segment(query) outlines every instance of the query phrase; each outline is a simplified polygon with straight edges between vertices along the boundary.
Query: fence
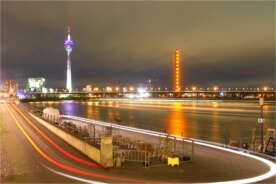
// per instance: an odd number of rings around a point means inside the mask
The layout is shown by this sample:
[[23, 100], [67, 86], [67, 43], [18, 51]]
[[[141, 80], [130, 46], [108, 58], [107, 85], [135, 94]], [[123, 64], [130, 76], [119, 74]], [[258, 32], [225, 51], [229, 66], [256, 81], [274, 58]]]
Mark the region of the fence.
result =
[[[176, 139], [175, 137], [167, 137], [162, 139], [158, 144], [151, 142], [143, 142], [139, 140], [134, 140], [128, 137], [122, 137], [122, 135], [113, 135], [113, 147], [114, 165], [118, 167], [123, 163], [128, 161], [133, 162], [140, 162], [146, 167], [154, 167], [154, 166], [167, 164], [169, 158], [174, 157], [178, 157], [181, 163], [188, 160], [193, 160], [194, 150], [194, 142], [186, 138], [180, 138]], [[121, 163], [116, 162], [119, 160]]]

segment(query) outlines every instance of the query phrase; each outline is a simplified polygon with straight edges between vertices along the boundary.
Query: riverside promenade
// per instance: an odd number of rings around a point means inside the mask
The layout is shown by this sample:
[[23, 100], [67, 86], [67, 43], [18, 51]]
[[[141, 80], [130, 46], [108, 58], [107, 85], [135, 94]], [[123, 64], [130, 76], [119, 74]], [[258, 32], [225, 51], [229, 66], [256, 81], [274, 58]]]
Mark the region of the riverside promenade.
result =
[[[211, 183], [215, 182], [224, 183], [275, 183], [275, 159], [271, 162], [260, 157], [237, 149], [226, 148], [222, 145], [214, 145], [205, 143], [199, 140], [193, 140], [193, 147], [189, 146], [188, 152], [192, 158], [187, 161], [181, 161], [179, 167], [175, 166], [174, 167], [170, 166], [165, 162], [157, 164], [152, 164], [147, 167], [146, 168], [142, 162], [128, 161], [123, 162], [119, 167], [114, 167], [109, 171], [120, 176], [126, 176], [142, 179], [176, 183]], [[92, 123], [104, 126], [114, 137], [119, 135], [122, 139], [127, 140], [127, 144], [138, 141], [155, 145], [162, 145], [163, 140], [166, 139], [166, 134], [140, 129], [119, 125], [76, 117], [67, 116], [66, 119], [70, 119], [75, 121], [85, 121], [85, 123]], [[176, 138], [180, 143], [182, 139]], [[174, 140], [172, 136], [169, 139]]]
[[[135, 178], [153, 182], [149, 183], [212, 183], [216, 182], [221, 183], [275, 183], [275, 158], [273, 161], [274, 163], [264, 160], [260, 160], [261, 158], [248, 153], [245, 153], [241, 150], [234, 150], [227, 148], [226, 149], [222, 146], [214, 146], [210, 144], [205, 144], [199, 140], [194, 140], [194, 156], [192, 160], [180, 162], [179, 167], [175, 166], [173, 167], [169, 166], [165, 163], [146, 167], [140, 162], [125, 161], [120, 167], [113, 167], [106, 170], [97, 168], [97, 170], [99, 170], [106, 175], [118, 176], [119, 177]], [[122, 128], [131, 128], [115, 125], [113, 123], [112, 135], [120, 135], [123, 137], [127, 137], [133, 140], [137, 138], [133, 132], [129, 130], [127, 131]], [[7, 140], [9, 145], [18, 145], [13, 147], [19, 150], [15, 152], [7, 152], [10, 153], [16, 153], [21, 156], [23, 149], [18, 149], [19, 144], [13, 141], [15, 134], [11, 131], [7, 131], [8, 127], [3, 126], [0, 132], [11, 132]], [[146, 142], [147, 141], [160, 142], [160, 139], [153, 135], [145, 136], [138, 136], [142, 141]], [[27, 175], [18, 175], [16, 180], [22, 182], [27, 181], [25, 177]], [[109, 127], [107, 130], [110, 130], [110, 125], [103, 122], [96, 122], [93, 120], [86, 119], [88, 122], [93, 121]], [[36, 171], [32, 174], [41, 179], [46, 174], [39, 175]], [[2, 158], [6, 158], [2, 153], [2, 148], [1, 151], [1, 161], [2, 165], [8, 162], [3, 162]], [[92, 173], [96, 168], [89, 168]], [[13, 156], [13, 154], [9, 154], [5, 156]], [[26, 164], [22, 169], [26, 170]], [[20, 159], [20, 161], [27, 161], [24, 159]], [[107, 182], [112, 184], [113, 181]], [[7, 136], [6, 134], [2, 134], [3, 136]], [[4, 123], [8, 123], [6, 120]], [[74, 182], [78, 183], [80, 182], [76, 181]]]
[[150, 167], [146, 168], [138, 162], [126, 162], [119, 168], [114, 168], [112, 172], [116, 173], [120, 176], [128, 175], [128, 176], [137, 178], [157, 181], [161, 181], [167, 183], [232, 183], [241, 183], [239, 184], [248, 183], [263, 183], [274, 184], [276, 180], [275, 175], [267, 178], [263, 178], [262, 174], [263, 175], [271, 169], [268, 166], [260, 162], [250, 158], [210, 148], [196, 146], [195, 157], [194, 161], [185, 162], [181, 163], [179, 167], [173, 167], [166, 165], [162, 165], [154, 167]]

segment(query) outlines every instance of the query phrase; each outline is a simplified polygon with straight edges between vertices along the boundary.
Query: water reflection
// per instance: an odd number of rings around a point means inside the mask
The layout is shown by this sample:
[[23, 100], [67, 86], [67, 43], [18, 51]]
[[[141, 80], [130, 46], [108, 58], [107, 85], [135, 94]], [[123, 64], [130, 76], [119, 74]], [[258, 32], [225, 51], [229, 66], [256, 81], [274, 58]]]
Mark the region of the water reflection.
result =
[[218, 106], [218, 102], [212, 102], [212, 106], [213, 108], [217, 108]]
[[[225, 142], [226, 138], [230, 141], [233, 140], [239, 140], [251, 136], [253, 128], [257, 134], [254, 136], [260, 136], [260, 125], [257, 120], [260, 116], [260, 107], [258, 103], [230, 102], [222, 102], [218, 101], [214, 102], [206, 101], [125, 101], [107, 101], [95, 100], [88, 102], [76, 102], [72, 101], [52, 102], [31, 102], [30, 104], [39, 108], [52, 107], [60, 109], [61, 114], [69, 114], [104, 121], [115, 123], [116, 122], [115, 118], [120, 118], [120, 124], [158, 131], [176, 135], [201, 139], [218, 142]], [[275, 129], [275, 104], [265, 104], [263, 108], [265, 121], [264, 126], [265, 135], [268, 128], [272, 128]]]
[[[102, 111], [101, 113], [101, 109], [99, 109], [99, 102], [92, 102], [91, 101], [91, 105], [86, 106], [85, 104], [84, 109], [88, 110], [86, 112], [87, 115], [85, 116], [91, 119], [98, 120], [103, 120], [105, 118], [105, 114], [104, 116]], [[90, 105], [90, 102], [88, 102], [89, 103]]]
[[[210, 128], [211, 132], [210, 130], [210, 137], [211, 135], [210, 140], [211, 140], [215, 142], [216, 142], [215, 138], [216, 139], [220, 139], [221, 131], [222, 131], [221, 126], [220, 128], [219, 118], [217, 113], [213, 113], [211, 126]], [[217, 142], [220, 142], [220, 140], [219, 141], [217, 140]]]
[[92, 107], [93, 103], [91, 102], [86, 103], [88, 104], [86, 113], [88, 118], [93, 119], [94, 119], [93, 114], [93, 105]]
[[75, 103], [61, 103], [61, 106], [64, 112], [62, 113], [66, 114], [71, 115], [76, 115], [77, 109], [76, 110], [77, 107]]
[[166, 133], [172, 134], [178, 136], [182, 136], [187, 137], [187, 132], [186, 127], [187, 123], [185, 118], [184, 115], [182, 107], [180, 102], [177, 102], [173, 103], [171, 114], [169, 117], [169, 119], [168, 132]]

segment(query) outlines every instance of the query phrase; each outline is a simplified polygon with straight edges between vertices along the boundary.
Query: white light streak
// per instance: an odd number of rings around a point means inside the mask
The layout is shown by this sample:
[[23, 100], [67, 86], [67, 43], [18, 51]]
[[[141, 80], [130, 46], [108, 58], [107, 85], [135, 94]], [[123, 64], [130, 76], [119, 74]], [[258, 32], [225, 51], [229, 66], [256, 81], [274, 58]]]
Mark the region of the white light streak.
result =
[[[211, 144], [201, 142], [198, 140], [192, 139], [188, 139], [190, 140], [184, 140], [188, 142], [194, 140], [194, 143], [199, 145], [208, 147], [224, 151], [230, 152], [234, 154], [245, 156], [259, 161], [267, 165], [270, 169], [269, 171], [261, 175], [255, 177], [242, 179], [238, 180], [225, 181], [217, 182], [212, 182], [215, 184], [234, 184], [232, 183], [238, 184], [242, 184], [258, 182], [262, 181], [271, 177], [276, 176], [276, 167], [275, 163], [260, 157], [239, 151], [234, 150], [225, 148], [220, 146], [216, 146]], [[93, 120], [88, 119], [74, 116], [62, 115], [59, 117], [74, 119], [72, 120], [77, 120], [89, 123], [105, 126], [117, 128], [124, 130], [150, 135], [158, 137], [166, 138], [166, 137], [170, 139], [183, 140], [183, 138], [174, 136], [164, 133], [148, 130], [147, 130], [131, 127], [120, 125], [116, 125], [109, 123]]]
[[78, 181], [86, 183], [95, 184], [107, 184], [105, 183], [93, 180], [90, 180], [74, 176], [60, 172], [55, 170], [48, 167], [43, 164], [41, 164], [41, 165], [52, 172], [53, 172], [57, 174], [65, 177], [68, 178]]

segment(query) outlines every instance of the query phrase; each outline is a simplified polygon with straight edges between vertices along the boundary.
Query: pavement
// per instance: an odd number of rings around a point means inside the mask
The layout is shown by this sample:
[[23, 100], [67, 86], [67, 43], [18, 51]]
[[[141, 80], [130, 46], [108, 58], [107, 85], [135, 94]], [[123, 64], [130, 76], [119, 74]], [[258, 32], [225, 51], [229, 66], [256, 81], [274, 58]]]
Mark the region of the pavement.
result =
[[[252, 178], [263, 174], [269, 170], [269, 167], [265, 164], [255, 159], [225, 151], [212, 148], [195, 144], [194, 147], [194, 156], [192, 160], [186, 161], [181, 161], [179, 167], [177, 166], [172, 167], [161, 161], [156, 161], [148, 167], [145, 167], [142, 162], [128, 161], [124, 162], [120, 168], [113, 168], [111, 172], [118, 175], [139, 178], [146, 180], [157, 182], [184, 183], [195, 183], [218, 182], [239, 180], [248, 178]], [[155, 143], [161, 141], [157, 138], [151, 136], [147, 137], [146, 135], [143, 136], [120, 130], [120, 135], [136, 139], [139, 137], [143, 139], [143, 141]], [[260, 181], [253, 183], [276, 183], [276, 176]]]
[[[196, 146], [195, 150], [195, 155], [194, 160], [190, 161], [181, 162], [179, 166], [168, 166], [167, 164], [155, 165], [149, 167], [145, 167], [141, 162], [132, 162], [128, 161], [124, 162], [120, 168], [115, 168], [111, 169], [110, 173], [116, 174], [120, 176], [126, 176], [133, 177], [156, 182], [184, 183], [195, 183], [218, 182], [238, 180], [242, 179], [251, 178], [260, 175], [269, 170], [269, 168], [264, 164], [260, 162], [247, 157], [234, 155], [234, 154], [222, 151], [218, 151], [214, 149], [204, 147]], [[268, 179], [257, 182], [260, 183], [275, 183], [276, 179], [275, 176]]]

